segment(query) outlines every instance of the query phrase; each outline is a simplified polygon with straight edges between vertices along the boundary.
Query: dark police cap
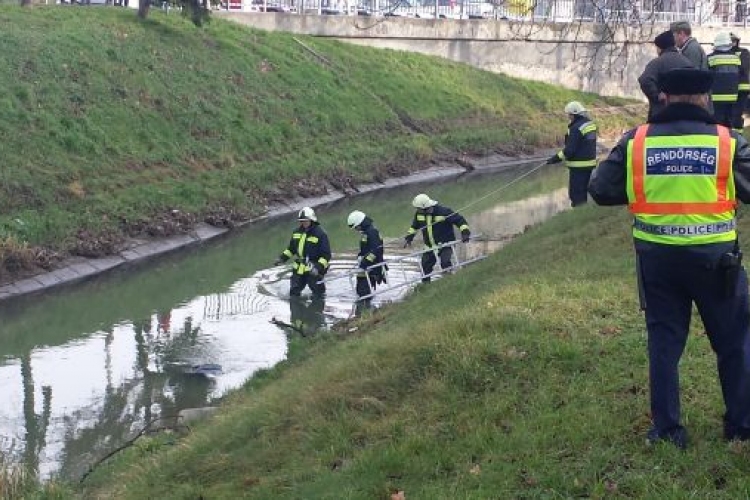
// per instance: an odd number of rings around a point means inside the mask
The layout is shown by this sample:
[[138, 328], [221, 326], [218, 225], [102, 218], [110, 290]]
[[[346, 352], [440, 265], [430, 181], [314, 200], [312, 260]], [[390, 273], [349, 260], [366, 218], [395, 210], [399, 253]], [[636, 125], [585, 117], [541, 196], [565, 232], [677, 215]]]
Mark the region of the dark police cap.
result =
[[705, 94], [710, 91], [713, 81], [713, 74], [709, 71], [691, 68], [680, 68], [671, 70], [663, 74], [659, 80], [659, 86], [661, 91], [669, 95], [690, 95]]
[[665, 31], [656, 36], [654, 40], [654, 44], [659, 48], [664, 50], [675, 46], [676, 42], [672, 31]]

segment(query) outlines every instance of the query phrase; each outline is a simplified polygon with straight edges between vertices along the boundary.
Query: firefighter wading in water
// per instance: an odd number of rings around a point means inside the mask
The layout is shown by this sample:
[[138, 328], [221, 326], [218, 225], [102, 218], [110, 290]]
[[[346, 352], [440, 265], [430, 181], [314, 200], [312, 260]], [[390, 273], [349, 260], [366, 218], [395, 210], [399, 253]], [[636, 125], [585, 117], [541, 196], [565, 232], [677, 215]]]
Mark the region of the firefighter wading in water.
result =
[[358, 265], [361, 271], [356, 276], [356, 292], [359, 297], [370, 295], [376, 288], [378, 284], [386, 283], [385, 266], [378, 266], [372, 269], [368, 269], [384, 261], [384, 249], [382, 239], [371, 218], [361, 211], [352, 211], [347, 218], [347, 224], [350, 228], [360, 232], [360, 249], [358, 255]]
[[[435, 250], [430, 252], [423, 252], [421, 260], [421, 266], [424, 275], [430, 275], [439, 257], [442, 271], [452, 267], [452, 247], [444, 247], [437, 250], [438, 245], [451, 242], [455, 240], [454, 226], [458, 227], [463, 242], [468, 242], [471, 235], [469, 227], [465, 218], [448, 207], [442, 206], [425, 194], [419, 194], [413, 199], [412, 204], [417, 210], [412, 223], [405, 238], [405, 246], [410, 246], [417, 232], [421, 230], [426, 247]], [[430, 281], [431, 277], [426, 277], [421, 280], [426, 283]]]
[[328, 269], [331, 253], [328, 236], [319, 224], [314, 209], [305, 206], [298, 214], [299, 227], [293, 233], [289, 245], [274, 263], [278, 265], [292, 259], [292, 274], [290, 280], [290, 296], [299, 296], [307, 285], [310, 289], [314, 297], [323, 297], [325, 293], [325, 284], [321, 281]]
[[581, 103], [574, 101], [567, 104], [564, 110], [568, 115], [570, 121], [565, 139], [565, 145], [563, 149], [547, 160], [548, 165], [564, 161], [569, 170], [569, 179], [568, 192], [571, 206], [575, 207], [587, 203], [587, 189], [592, 171], [596, 165], [597, 126], [589, 117], [588, 113]]
[[645, 311], [648, 340], [650, 395], [652, 426], [647, 435], [648, 442], [667, 441], [681, 448], [688, 446], [687, 432], [681, 424], [678, 365], [687, 340], [693, 302], [697, 306], [712, 348], [717, 356], [719, 377], [725, 405], [724, 434], [726, 439], [750, 440], [750, 338], [747, 276], [741, 265], [741, 254], [737, 240], [735, 212], [736, 199], [750, 203], [750, 147], [742, 135], [716, 123], [707, 109], [713, 76], [710, 72], [693, 69], [676, 69], [665, 74], [660, 85], [667, 98], [667, 107], [652, 118], [649, 123], [627, 133], [594, 172], [589, 189], [594, 200], [601, 205], [628, 205], [634, 217], [633, 231], [641, 306]]

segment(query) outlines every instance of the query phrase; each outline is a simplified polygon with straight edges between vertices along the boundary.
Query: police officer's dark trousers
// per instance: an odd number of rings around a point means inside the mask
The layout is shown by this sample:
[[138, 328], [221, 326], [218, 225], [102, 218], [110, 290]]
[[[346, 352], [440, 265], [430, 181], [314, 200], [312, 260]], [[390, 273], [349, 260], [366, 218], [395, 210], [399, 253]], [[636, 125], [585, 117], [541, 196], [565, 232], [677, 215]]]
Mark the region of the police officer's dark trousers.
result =
[[731, 128], [733, 121], [733, 115], [735, 104], [735, 102], [713, 101], [714, 117], [718, 123], [726, 126]]
[[322, 282], [323, 278], [322, 276], [312, 276], [308, 271], [303, 274], [297, 274], [294, 270], [290, 280], [290, 296], [299, 296], [306, 286], [309, 287], [314, 297], [324, 297], [326, 290], [325, 284]]
[[[422, 270], [425, 275], [431, 274], [437, 262], [437, 259], [433, 250], [422, 254], [421, 263]], [[442, 270], [448, 270], [452, 265], [452, 248], [448, 247], [443, 247], [437, 252], [440, 260], [440, 265]], [[429, 282], [431, 278], [427, 277], [422, 279], [423, 282]]]
[[594, 167], [569, 167], [569, 179], [568, 192], [571, 205], [575, 207], [579, 205], [586, 204], [588, 199], [588, 185]]
[[732, 249], [732, 244], [684, 246], [648, 244], [636, 241], [636, 248], [641, 264], [641, 274], [644, 284], [648, 341], [651, 409], [653, 424], [659, 432], [666, 432], [680, 426], [680, 410], [678, 364], [687, 340], [692, 308], [694, 302], [703, 321], [712, 348], [716, 354], [720, 381], [726, 409], [725, 420], [725, 432], [750, 431], [750, 335], [747, 275], [741, 269], [734, 297], [726, 297], [724, 293], [724, 280], [718, 267], [719, 256]]

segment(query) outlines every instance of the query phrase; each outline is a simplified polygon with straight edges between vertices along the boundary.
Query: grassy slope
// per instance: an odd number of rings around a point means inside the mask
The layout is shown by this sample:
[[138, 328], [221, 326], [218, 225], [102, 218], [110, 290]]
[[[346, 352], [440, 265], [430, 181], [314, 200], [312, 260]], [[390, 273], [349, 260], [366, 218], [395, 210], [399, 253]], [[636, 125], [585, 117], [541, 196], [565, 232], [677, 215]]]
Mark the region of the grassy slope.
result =
[[[369, 319], [356, 333], [293, 342], [291, 359], [251, 383], [231, 399], [222, 415], [196, 430], [178, 446], [168, 446], [160, 439], [143, 442], [92, 477], [87, 496], [130, 498], [386, 498], [399, 488], [411, 499], [568, 497], [741, 498], [750, 490], [750, 449], [721, 440], [722, 407], [713, 354], [697, 320], [682, 365], [684, 418], [695, 442], [685, 454], [670, 446], [646, 447], [644, 436], [649, 425], [644, 324], [637, 310], [630, 239], [624, 210], [589, 207], [560, 215], [526, 234], [490, 259], [416, 292], [411, 299]], [[742, 234], [750, 235], [750, 224], [743, 220]]]
[[[327, 40], [301, 38], [331, 62], [325, 65], [286, 34], [269, 34], [217, 20], [201, 31], [179, 16], [155, 12], [147, 23], [138, 22], [133, 12], [121, 9], [51, 8], [23, 9], [5, 6], [0, 9], [0, 136], [0, 237], [63, 249], [81, 248], [77, 236], [132, 233], [147, 227], [149, 218], [177, 209], [202, 216], [217, 211], [241, 216], [262, 211], [267, 200], [322, 191], [324, 179], [346, 184], [348, 177], [363, 181], [408, 173], [447, 152], [500, 148], [510, 151], [554, 143], [564, 131], [559, 112], [565, 101], [576, 97], [593, 106], [615, 101], [493, 74], [435, 58], [358, 47]], [[544, 119], [550, 111], [558, 115], [552, 123]]]

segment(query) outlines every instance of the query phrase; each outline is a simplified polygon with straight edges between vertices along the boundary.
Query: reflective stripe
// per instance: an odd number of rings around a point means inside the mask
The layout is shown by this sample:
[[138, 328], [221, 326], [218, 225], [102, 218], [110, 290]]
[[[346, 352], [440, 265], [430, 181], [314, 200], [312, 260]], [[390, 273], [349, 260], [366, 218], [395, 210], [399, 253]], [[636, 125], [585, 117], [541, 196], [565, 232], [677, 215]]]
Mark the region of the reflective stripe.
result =
[[289, 249], [285, 249], [282, 254], [288, 258], [290, 258], [294, 255], [293, 254]]
[[562, 150], [557, 153], [557, 157], [562, 160], [565, 160], [566, 158], [563, 151]]
[[407, 232], [408, 236], [409, 235], [416, 233], [416, 230], [412, 227], [410, 227]]
[[597, 162], [596, 158], [591, 160], [570, 160], [566, 161], [566, 166], [575, 168], [588, 167], [596, 167]]
[[311, 243], [317, 243], [319, 242], [319, 238], [315, 236], [310, 236], [306, 239]]
[[441, 222], [446, 220], [446, 217], [444, 216], [435, 216], [434, 218], [435, 222]]
[[372, 253], [370, 253], [365, 256], [365, 259], [371, 262], [374, 262], [376, 258], [376, 256]]
[[711, 97], [712, 101], [717, 102], [736, 102], [738, 97], [737, 94], [712, 94]]
[[595, 123], [591, 122], [586, 122], [580, 126], [579, 129], [580, 133], [585, 136], [585, 135], [589, 133], [594, 132], [598, 129]]
[[423, 215], [417, 215], [416, 218], [416, 220], [422, 222], [426, 220], [425, 216]]
[[328, 260], [323, 257], [319, 257], [318, 261], [324, 268], [328, 267], [329, 262], [328, 261]]
[[435, 246], [435, 242], [433, 234], [433, 218], [431, 215], [427, 215], [427, 239], [426, 243], [428, 247], [430, 247]]
[[686, 236], [705, 235], [727, 233], [735, 230], [736, 226], [736, 219], [721, 222], [702, 224], [680, 225], [657, 225], [647, 223], [635, 218], [633, 226], [636, 230], [642, 231], [651, 234], [673, 236]]
[[307, 233], [302, 233], [298, 242], [297, 255], [301, 258], [305, 257], [304, 256], [304, 248], [307, 236]]
[[459, 226], [459, 231], [469, 230], [470, 229], [468, 225], [466, 224]]
[[727, 128], [717, 125], [718, 145], [718, 170], [716, 174], [716, 202], [680, 202], [674, 203], [666, 202], [650, 202], [646, 199], [644, 181], [646, 173], [645, 162], [646, 149], [645, 144], [649, 125], [642, 125], [637, 128], [632, 144], [632, 154], [631, 158], [632, 170], [632, 185], [634, 198], [629, 205], [630, 211], [635, 214], [716, 214], [730, 211], [735, 208], [736, 202], [727, 198], [727, 186], [728, 178], [731, 172], [732, 154], [732, 140]]
[[750, 83], [746, 83], [744, 82], [739, 84], [738, 90], [743, 91], [750, 91]]
[[740, 58], [735, 54], [732, 53], [728, 54], [715, 54], [708, 57], [708, 66], [710, 67], [732, 65], [740, 66], [741, 64]]
[[292, 239], [300, 239], [301, 235], [300, 233], [295, 233], [292, 235]]

